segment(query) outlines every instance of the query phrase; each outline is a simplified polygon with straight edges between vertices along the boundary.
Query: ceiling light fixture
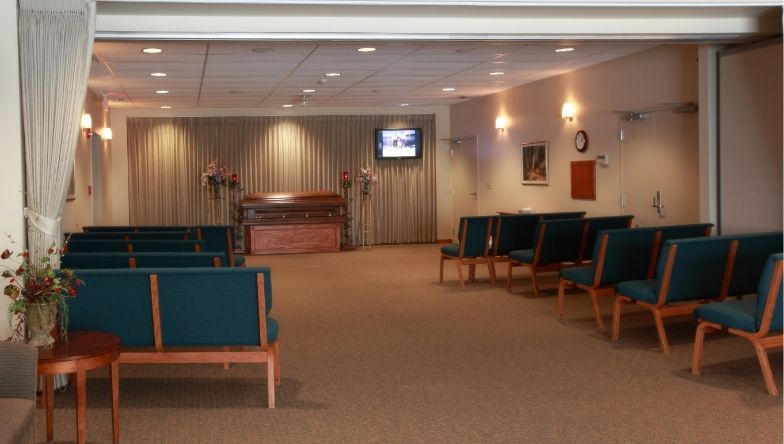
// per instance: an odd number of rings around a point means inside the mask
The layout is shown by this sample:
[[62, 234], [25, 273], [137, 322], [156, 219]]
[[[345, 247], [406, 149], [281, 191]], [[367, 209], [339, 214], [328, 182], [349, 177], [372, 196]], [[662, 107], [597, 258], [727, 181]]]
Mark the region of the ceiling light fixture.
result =
[[408, 106], [410, 105], [407, 103], [401, 103], [399, 106], [403, 107]]
[[156, 90], [155, 93], [158, 94], [167, 94], [171, 91], [167, 90]]
[[316, 90], [314, 89], [303, 89], [302, 92], [306, 94], [311, 93], [315, 93]]
[[162, 106], [159, 107], [162, 109], [170, 109], [173, 107], [166, 105]]
[[448, 92], [451, 91], [455, 91], [455, 88], [453, 87], [446, 87], [442, 88], [442, 91]]
[[331, 72], [324, 74], [328, 77], [336, 77], [342, 75], [338, 72]]
[[150, 74], [150, 76], [157, 77], [163, 77], [167, 76], [167, 73], [159, 72], [154, 72]]
[[503, 75], [506, 73], [502, 71], [495, 71], [490, 73], [491, 76], [498, 76]]
[[376, 48], [372, 47], [361, 47], [363, 48], [358, 48], [357, 51], [360, 52], [367, 53], [376, 51]]
[[163, 52], [163, 50], [159, 48], [158, 48], [151, 47], [142, 49], [143, 54], [144, 53], [151, 54], [157, 54]]
[[281, 106], [284, 108], [290, 108], [294, 106], [293, 104], [285, 104]]
[[560, 53], [571, 52], [575, 50], [575, 48], [571, 47], [563, 47], [565, 48], [561, 48], [555, 49], [555, 52]]

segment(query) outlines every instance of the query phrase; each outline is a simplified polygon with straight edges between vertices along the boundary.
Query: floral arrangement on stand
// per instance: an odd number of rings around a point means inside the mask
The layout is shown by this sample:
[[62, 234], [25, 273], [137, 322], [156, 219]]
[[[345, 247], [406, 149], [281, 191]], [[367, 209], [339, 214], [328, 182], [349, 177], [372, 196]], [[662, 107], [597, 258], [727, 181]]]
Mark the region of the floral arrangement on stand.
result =
[[52, 265], [63, 252], [53, 246], [36, 262], [31, 262], [29, 250], [23, 250], [14, 257], [12, 251], [6, 249], [0, 254], [0, 258], [4, 261], [2, 265], [2, 277], [8, 279], [3, 293], [13, 301], [8, 305], [9, 326], [12, 317], [23, 315], [25, 323], [17, 322], [11, 336], [24, 337], [22, 329], [26, 324], [30, 338], [28, 342], [37, 346], [46, 346], [54, 342], [54, 338], [49, 334], [56, 324], [62, 336], [67, 338], [68, 312], [67, 298], [77, 296], [77, 287], [85, 283], [76, 277], [73, 271], [68, 269], [56, 269]]
[[361, 189], [361, 193], [364, 195], [369, 195], [372, 182], [378, 181], [378, 177], [367, 167], [363, 167], [365, 168], [360, 168], [359, 174], [355, 177], [355, 181], [360, 183]]
[[223, 187], [227, 186], [228, 178], [232, 177], [231, 170], [225, 165], [219, 164], [217, 159], [208, 163], [201, 175], [200, 181], [203, 186], [208, 186], [210, 190], [210, 197], [214, 199], [220, 198], [220, 187], [223, 186]]

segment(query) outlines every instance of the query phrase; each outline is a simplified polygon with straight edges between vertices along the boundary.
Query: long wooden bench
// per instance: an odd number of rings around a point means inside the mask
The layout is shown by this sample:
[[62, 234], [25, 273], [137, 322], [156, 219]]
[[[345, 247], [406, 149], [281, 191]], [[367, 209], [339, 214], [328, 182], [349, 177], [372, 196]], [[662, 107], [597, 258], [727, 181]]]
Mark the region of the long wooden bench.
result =
[[83, 239], [76, 239], [67, 241], [64, 247], [65, 253], [86, 252], [199, 252], [205, 250], [204, 241], [198, 240], [134, 240], [112, 239], [89, 240]]
[[267, 365], [267, 391], [269, 408], [275, 405], [275, 385], [280, 383], [278, 324], [269, 314], [272, 304], [270, 268], [227, 267], [223, 268], [91, 269], [77, 269], [76, 273], [87, 284], [79, 289], [78, 297], [69, 299], [69, 327], [75, 330], [93, 330], [111, 333], [121, 338], [120, 363], [153, 364], [234, 363], [262, 363]]
[[539, 290], [536, 273], [546, 271], [558, 271], [567, 266], [572, 266], [590, 258], [590, 254], [586, 254], [586, 244], [591, 236], [595, 236], [600, 229], [628, 228], [634, 216], [624, 215], [620, 216], [594, 217], [581, 219], [566, 219], [542, 220], [537, 223], [532, 249], [516, 250], [510, 252], [507, 279], [507, 290], [511, 291], [512, 271], [514, 267], [523, 266], [530, 270], [533, 289], [535, 298], [539, 296]]
[[593, 245], [591, 265], [571, 267], [561, 270], [557, 301], [557, 317], [562, 318], [565, 293], [567, 287], [576, 287], [586, 291], [591, 298], [597, 328], [603, 328], [603, 322], [597, 299], [601, 296], [615, 296], [615, 284], [624, 281], [652, 278], [662, 242], [666, 240], [706, 236], [710, 235], [713, 224], [690, 224], [671, 226], [605, 230], [599, 231]]
[[111, 268], [155, 268], [200, 267], [227, 267], [227, 261], [224, 253], [220, 252], [88, 252], [80, 253], [68, 253], [61, 257], [61, 268], [70, 268], [102, 269]]
[[81, 232], [65, 233], [64, 237], [66, 241], [80, 239], [93, 240], [108, 239], [141, 240], [145, 239], [150, 240], [168, 239], [175, 240], [188, 240], [196, 237], [191, 231], [172, 231], [152, 231], [136, 232], [132, 231], [92, 232]]
[[699, 305], [707, 302], [724, 300], [728, 296], [739, 296], [755, 293], [765, 262], [770, 255], [780, 251], [784, 237], [781, 232], [770, 233], [730, 235], [714, 237], [671, 240], [665, 242], [657, 264], [655, 278], [620, 282], [616, 285], [617, 295], [613, 307], [613, 320], [611, 340], [619, 339], [621, 310], [623, 305], [636, 304], [650, 310], [653, 314], [661, 348], [664, 353], [670, 352], [663, 319], [670, 316], [691, 314]]

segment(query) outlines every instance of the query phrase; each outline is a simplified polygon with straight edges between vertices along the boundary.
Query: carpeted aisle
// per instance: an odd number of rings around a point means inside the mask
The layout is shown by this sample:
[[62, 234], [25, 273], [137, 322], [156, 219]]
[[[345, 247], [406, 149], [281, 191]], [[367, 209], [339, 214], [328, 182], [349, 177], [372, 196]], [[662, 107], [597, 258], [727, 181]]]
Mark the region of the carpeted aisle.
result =
[[[328, 254], [248, 257], [248, 265], [272, 266], [274, 305], [272, 312], [281, 325], [282, 384], [277, 388], [277, 409], [266, 409], [265, 369], [257, 365], [236, 365], [225, 371], [220, 365], [121, 366], [121, 440], [126, 443], [215, 443], [280, 442], [284, 443], [449, 442], [782, 442], [782, 397], [768, 396], [752, 346], [746, 341], [719, 334], [707, 338], [702, 376], [691, 376], [690, 369], [695, 322], [685, 317], [667, 323], [673, 354], [661, 355], [651, 315], [632, 308], [623, 319], [620, 342], [609, 342], [610, 299], [602, 301], [607, 325], [604, 332], [595, 329], [587, 295], [567, 295], [564, 320], [554, 318], [556, 277], [543, 278], [544, 297], [533, 299], [529, 281], [518, 268], [512, 294], [505, 290], [503, 280], [490, 286], [485, 268], [478, 267], [478, 282], [459, 287], [454, 263], [445, 264], [445, 283], [438, 285], [438, 245], [379, 246], [368, 250]], [[105, 371], [95, 371], [88, 376], [87, 439], [91, 442], [111, 442], [110, 394]], [[75, 440], [73, 389], [56, 394], [55, 441]], [[782, 354], [770, 355], [781, 391]], [[42, 442], [45, 436], [43, 409], [38, 408], [37, 437]]]

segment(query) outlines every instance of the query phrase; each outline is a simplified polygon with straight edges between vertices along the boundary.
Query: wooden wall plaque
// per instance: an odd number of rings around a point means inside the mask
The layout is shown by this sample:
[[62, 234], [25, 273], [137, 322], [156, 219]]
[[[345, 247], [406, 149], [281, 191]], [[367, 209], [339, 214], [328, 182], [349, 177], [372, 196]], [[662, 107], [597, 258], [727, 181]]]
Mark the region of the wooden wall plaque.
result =
[[596, 160], [588, 161], [575, 161], [571, 162], [571, 197], [574, 199], [589, 200], [596, 200], [595, 171]]

